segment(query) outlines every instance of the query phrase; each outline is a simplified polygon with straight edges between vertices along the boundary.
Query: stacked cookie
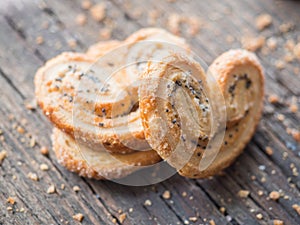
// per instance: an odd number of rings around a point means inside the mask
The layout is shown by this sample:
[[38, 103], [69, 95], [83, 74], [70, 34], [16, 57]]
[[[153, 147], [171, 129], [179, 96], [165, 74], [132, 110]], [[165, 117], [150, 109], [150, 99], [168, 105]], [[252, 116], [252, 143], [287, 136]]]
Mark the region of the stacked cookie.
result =
[[[261, 67], [257, 59], [253, 54], [243, 50], [234, 50], [221, 55], [210, 67], [211, 77], [202, 68], [198, 62], [193, 59], [190, 48], [183, 39], [175, 36], [161, 29], [151, 28], [138, 31], [122, 42], [118, 41], [101, 42], [93, 46], [85, 53], [64, 53], [48, 61], [35, 75], [36, 98], [44, 113], [55, 126], [53, 133], [53, 148], [60, 163], [70, 170], [86, 177], [98, 179], [115, 179], [124, 177], [144, 167], [155, 164], [163, 159], [179, 171], [181, 175], [194, 178], [206, 177], [212, 175], [228, 166], [241, 152], [251, 137], [260, 118], [263, 94], [263, 76]], [[205, 155], [211, 155], [210, 150], [218, 153], [204, 169], [199, 166], [200, 160], [205, 161]], [[222, 142], [220, 146], [209, 145], [216, 137]]]

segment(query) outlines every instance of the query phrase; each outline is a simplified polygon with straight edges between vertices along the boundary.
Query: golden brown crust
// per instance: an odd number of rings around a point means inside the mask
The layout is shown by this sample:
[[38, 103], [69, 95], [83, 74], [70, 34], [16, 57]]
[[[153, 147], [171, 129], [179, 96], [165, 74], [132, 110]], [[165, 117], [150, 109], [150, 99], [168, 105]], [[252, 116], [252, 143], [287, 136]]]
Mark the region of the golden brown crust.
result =
[[[184, 146], [178, 146], [184, 150], [178, 151], [179, 155], [174, 158], [173, 153], [179, 142], [178, 134], [180, 134], [177, 127], [169, 128], [167, 135], [160, 139], [161, 143], [155, 143], [155, 139], [162, 135], [154, 136], [158, 134], [154, 124], [159, 124], [159, 118], [170, 118], [161, 108], [162, 103], [153, 95], [158, 89], [151, 86], [142, 86], [140, 91], [143, 97], [140, 101], [141, 116], [143, 123], [146, 138], [153, 149], [157, 151], [163, 159], [166, 159], [170, 164], [176, 168], [181, 175], [193, 178], [202, 178], [214, 175], [230, 165], [234, 160], [242, 151], [251, 138], [254, 132], [262, 111], [264, 83], [263, 71], [258, 60], [253, 53], [242, 50], [232, 50], [221, 55], [211, 66], [209, 71], [214, 75], [219, 84], [225, 98], [226, 106], [226, 110], [228, 107], [227, 124], [227, 128], [224, 141], [218, 154], [210, 166], [203, 170], [199, 168], [199, 163], [205, 153], [209, 154], [209, 146], [207, 146], [207, 142], [203, 142], [203, 138], [197, 142], [202, 150], [197, 147], [193, 153], [186, 150]], [[175, 71], [171, 71], [161, 65], [152, 67], [150, 63], [144, 77], [170, 77], [174, 75]], [[178, 59], [172, 64], [184, 63], [187, 67], [194, 68], [193, 63], [189, 59], [183, 60]], [[190, 157], [187, 163], [179, 167], [179, 160], [184, 161], [186, 157]], [[171, 135], [178, 138], [170, 143], [167, 137]], [[205, 93], [211, 91], [204, 86]], [[214, 99], [209, 98], [210, 105]], [[230, 85], [235, 85], [234, 89]], [[167, 158], [172, 156], [173, 159]], [[195, 90], [194, 86], [191, 90]], [[204, 146], [206, 150], [203, 150]]]
[[144, 28], [137, 31], [128, 37], [124, 42], [126, 44], [131, 43], [135, 43], [141, 41], [157, 41], [168, 42], [175, 45], [178, 45], [184, 48], [189, 49], [189, 47], [186, 43], [185, 39], [181, 38], [170, 33], [163, 29], [159, 28], [153, 28], [155, 27], [151, 28]]
[[96, 59], [104, 55], [110, 51], [118, 47], [122, 44], [122, 42], [115, 40], [110, 40], [112, 41], [99, 42], [89, 47], [86, 53], [87, 55], [92, 57]]
[[[140, 40], [160, 40], [179, 43], [184, 43], [184, 40], [174, 36], [161, 29], [144, 29], [135, 33], [131, 36], [123, 43], [116, 41], [100, 42], [90, 48], [86, 54], [74, 53], [64, 53], [48, 61], [45, 66], [39, 69], [35, 76], [36, 96], [38, 102], [43, 111], [56, 126], [70, 135], [78, 141], [87, 145], [92, 148], [100, 148], [104, 145], [110, 152], [123, 153], [131, 152], [134, 150], [149, 149], [148, 141], [145, 141], [143, 129], [139, 115], [139, 111], [130, 112], [138, 100], [137, 95], [137, 88], [138, 82], [127, 88], [128, 81], [134, 82], [138, 80], [141, 72], [139, 68], [130, 69], [124, 69], [120, 71], [108, 81], [109, 91], [104, 93], [97, 93], [91, 86], [98, 80], [105, 82], [107, 76], [101, 74], [97, 71], [102, 71], [103, 67], [107, 70], [106, 74], [110, 74], [116, 68], [123, 66], [130, 54], [134, 56], [135, 50], [131, 54], [131, 49], [135, 47], [134, 43]], [[117, 47], [124, 44], [129, 44], [123, 48], [122, 54], [111, 56], [104, 54]], [[93, 64], [92, 70], [96, 69], [96, 76], [92, 72], [87, 76], [83, 76], [79, 80], [73, 77], [78, 75]], [[77, 70], [73, 74], [68, 69], [68, 65], [73, 65]], [[91, 82], [85, 81], [85, 77], [93, 78]], [[98, 57], [105, 55], [104, 59], [98, 61]], [[155, 47], [154, 50], [158, 52], [160, 48]], [[76, 89], [83, 89], [80, 94]], [[95, 89], [100, 88], [95, 85]]]
[[[215, 77], [218, 82], [223, 93], [226, 101], [227, 116], [228, 126], [230, 127], [235, 124], [239, 122], [244, 117], [247, 110], [246, 102], [234, 102], [234, 93], [240, 97], [242, 96], [242, 93], [235, 93], [237, 92], [243, 88], [238, 89], [239, 84], [251, 87], [253, 81], [249, 77], [245, 76], [248, 73], [240, 74], [236, 74], [236, 72], [239, 68], [243, 68], [244, 66], [251, 65], [251, 68], [258, 71], [259, 74], [263, 74], [263, 71], [259, 61], [255, 55], [255, 54], [248, 51], [240, 49], [231, 50], [224, 53], [215, 60], [209, 68], [209, 73]], [[262, 84], [261, 90], [258, 90], [262, 98], [263, 94], [264, 96], [263, 83]], [[264, 83], [263, 76], [262, 77], [260, 82]], [[245, 96], [250, 99], [252, 96]], [[233, 103], [236, 103], [236, 108], [235, 106]], [[232, 73], [232, 76], [229, 75]]]
[[[100, 102], [100, 107], [93, 103], [93, 99], [89, 99], [89, 104], [83, 100], [79, 99], [77, 90], [80, 88], [87, 88], [80, 84], [84, 77], [79, 80], [75, 80], [77, 75], [65, 73], [60, 71], [68, 70], [68, 65], [74, 65], [88, 67], [95, 61], [84, 54], [74, 53], [64, 53], [59, 56], [47, 62], [45, 66], [39, 69], [35, 77], [36, 93], [36, 97], [39, 104], [46, 116], [59, 128], [71, 135], [79, 141], [83, 142], [95, 148], [101, 148], [104, 144], [109, 151], [123, 153], [132, 152], [132, 149], [125, 146], [124, 143], [135, 143], [136, 138], [142, 139], [136, 143], [138, 149], [142, 149], [149, 148], [145, 140], [144, 142], [143, 130], [139, 118], [138, 113], [134, 112], [129, 114], [122, 120], [119, 118], [111, 118], [97, 114], [97, 108], [101, 109], [105, 109], [105, 114], [109, 114], [109, 109], [112, 108], [111, 104], [116, 104], [113, 102], [108, 104]], [[131, 104], [129, 95], [125, 93], [124, 98], [119, 104], [127, 105]], [[78, 70], [79, 74], [84, 72]], [[74, 89], [69, 87], [74, 85]], [[124, 130], [119, 133], [118, 130]], [[63, 78], [58, 77], [63, 75]], [[94, 105], [96, 110], [93, 110]], [[119, 87], [113, 87], [116, 89]], [[93, 76], [89, 74], [88, 76]]]
[[73, 172], [77, 173], [81, 176], [96, 179], [119, 179], [125, 177], [133, 172], [143, 168], [143, 166], [146, 166], [154, 164], [160, 161], [161, 159], [155, 151], [151, 150], [144, 152], [138, 152], [124, 155], [120, 154], [111, 154], [105, 151], [95, 151], [81, 144], [77, 144], [73, 138], [56, 128], [53, 131], [52, 141], [53, 139], [53, 149], [55, 153], [60, 164], [61, 164], [69, 170]]
[[[209, 103], [208, 99], [217, 99], [216, 95], [218, 87], [215, 82], [209, 82], [206, 78], [205, 72], [198, 63], [191, 59], [178, 54], [174, 54], [166, 58], [160, 63], [150, 62], [144, 74], [144, 81], [140, 87], [140, 102], [141, 116], [145, 131], [145, 135], [151, 147], [157, 151], [162, 158], [166, 159], [169, 164], [178, 169], [183, 168], [188, 171], [190, 167], [194, 168], [198, 159], [203, 153], [203, 148], [206, 144], [213, 131], [212, 127], [217, 123], [212, 124], [211, 117], [211, 113], [213, 104]], [[197, 161], [191, 163], [190, 157], [194, 154], [196, 155]]]

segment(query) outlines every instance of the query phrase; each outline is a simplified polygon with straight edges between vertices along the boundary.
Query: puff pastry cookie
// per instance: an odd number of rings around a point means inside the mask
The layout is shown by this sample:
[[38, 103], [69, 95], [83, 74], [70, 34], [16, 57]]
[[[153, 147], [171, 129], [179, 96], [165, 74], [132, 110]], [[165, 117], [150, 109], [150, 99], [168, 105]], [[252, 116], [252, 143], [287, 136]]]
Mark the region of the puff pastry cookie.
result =
[[142, 152], [143, 151], [126, 154], [119, 154], [117, 153], [111, 154], [104, 150], [102, 151], [96, 151], [87, 147], [88, 146], [77, 144], [76, 142], [72, 137], [56, 128], [54, 128], [52, 137], [53, 143], [53, 149], [57, 157], [59, 163], [71, 171], [79, 174], [80, 176], [97, 179], [117, 179], [122, 178], [146, 166], [154, 164], [162, 160], [154, 150]]
[[98, 179], [120, 179], [146, 166], [152, 165], [164, 159], [182, 175], [191, 178], [204, 178], [215, 174], [230, 165], [241, 152], [252, 136], [261, 116], [264, 90], [264, 79], [261, 65], [254, 54], [244, 50], [231, 50], [218, 57], [206, 71], [194, 60], [189, 46], [183, 39], [173, 35], [162, 29], [148, 28], [137, 31], [123, 41], [112, 40], [98, 43], [90, 47], [86, 53], [64, 53], [50, 60], [37, 71], [35, 78], [36, 98], [44, 113], [56, 127], [53, 131], [53, 147], [59, 162], [71, 171], [76, 172], [81, 176]]
[[208, 70], [215, 78], [224, 96], [227, 114], [225, 135], [224, 140], [221, 144], [221, 150], [209, 167], [202, 170], [199, 165], [205, 152], [214, 151], [208, 142], [221, 131], [211, 132], [212, 122], [216, 118], [212, 116], [212, 107], [218, 104], [215, 94], [217, 90], [214, 85], [208, 85], [208, 77], [198, 63], [191, 59], [176, 55], [166, 58], [160, 63], [149, 63], [147, 69], [144, 74], [144, 78], [151, 81], [144, 82], [140, 87], [140, 107], [142, 120], [146, 138], [153, 149], [157, 151], [161, 157], [178, 170], [181, 175], [193, 178], [201, 178], [213, 175], [230, 165], [241, 152], [252, 136], [261, 115], [263, 102], [264, 82], [262, 67], [254, 54], [244, 50], [231, 50], [218, 57]]

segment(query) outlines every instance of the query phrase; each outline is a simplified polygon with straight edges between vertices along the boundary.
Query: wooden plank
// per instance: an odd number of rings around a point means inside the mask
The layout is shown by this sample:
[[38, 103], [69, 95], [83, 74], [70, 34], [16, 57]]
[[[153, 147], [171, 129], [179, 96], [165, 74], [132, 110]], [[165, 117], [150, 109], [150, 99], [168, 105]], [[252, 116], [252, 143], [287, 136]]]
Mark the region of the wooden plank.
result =
[[[50, 198], [49, 210], [45, 213], [34, 208], [32, 223], [40, 223], [47, 220], [57, 222], [50, 216], [57, 215], [59, 219], [69, 220], [75, 208], [87, 215], [84, 223], [111, 223], [112, 218], [118, 218], [120, 209], [128, 215], [123, 224], [139, 224], [137, 220], [144, 224], [184, 223], [188, 218], [199, 213], [198, 222], [207, 223], [211, 218], [218, 224], [227, 224], [226, 220], [232, 217], [231, 224], [269, 224], [276, 216], [285, 220], [285, 224], [296, 224], [300, 222], [295, 211], [291, 209], [291, 205], [299, 200], [299, 190], [290, 188], [288, 182], [282, 182], [285, 177], [292, 176], [291, 182], [299, 186], [298, 178], [291, 175], [290, 162], [299, 165], [298, 150], [287, 149], [286, 140], [292, 142], [291, 137], [285, 133], [285, 125], [276, 121], [275, 117], [265, 113], [264, 120], [252, 142], [246, 151], [230, 169], [226, 170], [226, 176], [196, 182], [176, 176], [161, 184], [144, 189], [131, 187], [127, 188], [110, 182], [99, 182], [80, 179], [61, 168], [52, 157], [48, 158], [36, 156], [30, 148], [25, 147], [15, 138], [16, 132], [11, 129], [7, 116], [16, 110], [29, 121], [28, 129], [39, 138], [36, 149], [41, 145], [50, 145], [49, 139], [50, 125], [39, 112], [33, 113], [26, 111], [23, 105], [24, 99], [33, 97], [33, 87], [32, 80], [35, 70], [44, 60], [57, 54], [61, 51], [72, 49], [67, 45], [68, 39], [76, 39], [78, 43], [74, 50], [84, 51], [89, 44], [98, 40], [99, 30], [105, 26], [101, 23], [97, 23], [91, 19], [89, 13], [80, 9], [80, 1], [67, 0], [63, 4], [58, 1], [47, 2], [42, 8], [35, 3], [17, 3], [6, 10], [4, 20], [0, 18], [1, 29], [0, 46], [0, 71], [3, 83], [14, 88], [5, 91], [4, 100], [16, 101], [14, 95], [19, 95], [16, 105], [1, 108], [5, 119], [1, 118], [8, 143], [4, 147], [11, 148], [24, 153], [15, 161], [7, 160], [8, 167], [4, 167], [5, 174], [9, 173], [8, 168], [18, 168], [18, 159], [28, 163], [32, 157], [38, 163], [45, 162], [52, 166], [50, 179], [42, 177], [48, 182], [63, 182], [69, 184], [69, 191], [73, 185], [79, 184], [82, 190], [79, 194], [69, 193], [63, 200]], [[195, 51], [208, 62], [228, 48], [240, 46], [238, 42], [224, 46], [224, 36], [228, 34], [239, 35], [239, 27], [251, 27], [258, 7], [270, 5], [270, 0], [263, 3], [256, 1], [249, 3], [249, 9], [245, 14], [246, 19], [239, 21], [241, 9], [246, 2], [236, 4], [230, 1], [220, 4], [215, 1], [209, 2], [178, 1], [174, 3], [158, 2], [121, 2], [116, 0], [108, 4], [108, 19], [117, 21], [112, 36], [120, 40], [142, 26], [148, 26], [148, 10], [156, 8], [161, 11], [161, 17], [158, 21], [158, 25], [163, 26], [170, 13], [186, 12], [206, 19], [211, 16], [206, 27], [194, 38], [183, 33], [195, 47]], [[267, 70], [267, 93], [275, 93], [288, 99], [291, 94], [299, 95], [297, 87], [299, 79], [291, 76], [293, 67], [288, 67], [281, 75], [273, 66], [269, 56], [259, 54]], [[280, 189], [290, 194], [291, 200], [280, 199], [278, 203], [263, 199], [255, 193], [258, 188], [263, 190], [266, 196], [272, 189]], [[297, 128], [299, 121], [299, 114], [288, 115], [285, 107], [268, 105], [273, 110], [287, 115], [286, 121]], [[226, 12], [229, 8], [235, 14], [228, 20], [215, 20], [213, 12]], [[88, 17], [88, 24], [81, 27], [75, 24], [74, 18], [83, 11]], [[3, 209], [1, 213], [7, 215], [4, 222], [19, 223], [27, 218], [21, 216], [16, 218]], [[240, 189], [247, 189], [251, 191], [250, 198], [242, 201], [235, 194]], [[249, 177], [250, 173], [268, 177], [269, 182], [252, 182]], [[274, 153], [271, 157], [263, 153], [266, 143], [274, 144]], [[24, 196], [18, 192], [23, 206], [26, 202], [41, 201], [43, 199]], [[257, 221], [254, 213], [249, 212], [249, 207], [263, 213], [265, 220]], [[7, 176], [0, 180], [12, 190], [21, 190], [21, 184], [17, 184], [17, 188], [7, 181]], [[162, 199], [161, 194], [166, 189], [171, 191], [173, 197], [169, 200]], [[45, 44], [37, 45], [35, 39], [37, 35], [43, 35]], [[285, 20], [284, 13], [273, 18], [276, 24]], [[55, 204], [68, 205], [61, 212], [54, 208]], [[224, 216], [217, 210], [221, 206], [227, 207], [227, 212]], [[143, 206], [146, 199], [152, 200], [153, 205], [149, 207]], [[282, 151], [288, 152], [288, 159], [282, 162]], [[187, 192], [194, 200], [180, 196], [183, 191]], [[263, 164], [269, 168], [262, 172], [257, 168]], [[134, 19], [140, 8], [143, 13], [139, 19]], [[18, 44], [7, 50], [6, 45], [10, 42]], [[51, 24], [49, 29], [41, 28], [44, 22]], [[33, 189], [38, 193], [45, 191], [34, 185]], [[134, 201], [133, 212], [129, 214], [130, 203]], [[54, 49], [58, 42], [62, 44], [62, 49]], [[224, 35], [216, 35], [211, 31], [215, 29]], [[36, 170], [38, 165], [29, 165], [29, 169]], [[21, 116], [14, 121], [21, 124]], [[267, 30], [265, 35], [272, 35], [272, 31]], [[269, 10], [272, 14], [275, 10], [273, 6]], [[272, 56], [280, 57], [279, 51]], [[1, 201], [5, 201], [6, 196], [1, 196]], [[272, 170], [276, 171], [275, 175], [270, 174]], [[292, 32], [294, 38], [298, 33]], [[288, 36], [281, 38], [284, 42]], [[223, 201], [232, 198], [231, 202]], [[32, 20], [33, 16], [40, 20]], [[27, 175], [21, 171], [22, 177]], [[134, 8], [127, 8], [131, 4]], [[217, 27], [211, 25], [218, 23]], [[29, 187], [30, 182], [24, 186]], [[293, 82], [292, 86], [287, 82]], [[260, 148], [255, 147], [256, 143]]]
[[160, 187], [158, 190], [162, 189], [161, 192], [162, 193], [166, 190], [171, 190], [172, 199], [167, 200], [168, 205], [182, 218], [187, 219], [191, 217], [200, 217], [201, 221], [197, 220], [197, 224], [199, 222], [205, 223], [208, 221], [213, 220], [217, 224], [226, 224], [227, 220], [223, 214], [219, 211], [219, 207], [213, 202], [211, 200], [205, 191], [197, 186], [192, 180], [188, 179], [183, 179], [178, 175], [176, 175], [171, 178], [163, 183], [163, 189]]

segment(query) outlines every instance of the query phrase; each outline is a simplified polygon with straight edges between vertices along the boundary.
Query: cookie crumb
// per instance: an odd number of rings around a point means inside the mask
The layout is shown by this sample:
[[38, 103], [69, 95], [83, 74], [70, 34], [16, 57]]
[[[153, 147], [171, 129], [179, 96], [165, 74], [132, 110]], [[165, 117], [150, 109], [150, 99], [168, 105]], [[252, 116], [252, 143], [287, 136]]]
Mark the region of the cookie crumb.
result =
[[39, 181], [39, 179], [36, 173], [29, 172], [27, 176], [28, 178], [34, 181]]
[[176, 35], [180, 34], [180, 27], [181, 21], [182, 19], [180, 15], [174, 13], [172, 14], [168, 17], [167, 25], [169, 29], [173, 34], [178, 34]]
[[268, 156], [269, 154], [269, 156], [273, 155], [273, 149], [271, 147], [267, 146], [265, 150]]
[[294, 52], [293, 51], [295, 47], [295, 43], [294, 40], [290, 39], [288, 39], [285, 44], [284, 47], [284, 48], [290, 52]]
[[60, 188], [62, 189], [60, 190], [64, 190], [65, 188], [65, 184], [61, 184]]
[[40, 150], [41, 154], [46, 155], [50, 154], [49, 153], [49, 151], [47, 147], [43, 146], [43, 148], [42, 146]]
[[144, 203], [145, 206], [151, 206], [152, 204], [152, 202], [151, 201], [147, 199]]
[[77, 186], [77, 185], [73, 187], [73, 191], [78, 192], [81, 190], [79, 186]]
[[261, 196], [265, 193], [261, 190], [259, 190], [258, 193], [259, 196]]
[[292, 207], [300, 216], [300, 205], [296, 204], [293, 204]]
[[293, 52], [296, 58], [297, 57], [300, 61], [300, 41], [295, 47], [293, 51]]
[[285, 116], [282, 114], [278, 114], [277, 117], [278, 120], [281, 121], [281, 122], [285, 120]]
[[53, 184], [49, 186], [47, 190], [47, 193], [50, 194], [54, 194], [56, 191], [55, 184], [54, 186]]
[[120, 224], [121, 222], [122, 224], [127, 217], [126, 213], [122, 213], [119, 217]]
[[196, 217], [189, 217], [189, 220], [193, 222], [195, 222], [199, 219]]
[[238, 196], [242, 198], [247, 198], [250, 193], [248, 190], [241, 190], [238, 192]]
[[86, 15], [85, 15], [81, 13], [82, 14], [78, 14], [76, 17], [76, 23], [81, 26], [85, 25], [87, 21], [87, 19]]
[[287, 63], [289, 63], [293, 62], [295, 57], [290, 53], [287, 53], [284, 57], [284, 61]]
[[279, 199], [280, 197], [280, 193], [277, 191], [272, 191], [272, 193], [271, 191], [269, 195], [270, 199], [271, 199], [275, 201]]
[[101, 39], [107, 40], [111, 38], [112, 33], [112, 29], [110, 28], [106, 28], [108, 27], [101, 29], [99, 33]]
[[277, 60], [275, 63], [275, 67], [279, 70], [283, 70], [285, 67], [286, 66], [284, 61], [280, 60]]
[[273, 94], [268, 97], [268, 101], [272, 104], [275, 104], [279, 102], [279, 97], [275, 94]]
[[133, 212], [133, 208], [129, 208], [129, 212], [132, 213]]
[[268, 27], [272, 24], [272, 16], [268, 14], [263, 14], [259, 15], [256, 19], [256, 28], [261, 31]]
[[163, 195], [162, 195], [164, 199], [170, 199], [171, 198], [171, 194], [170, 191], [166, 190], [167, 191], [164, 191]]
[[256, 217], [258, 220], [262, 220], [263, 219], [263, 215], [260, 213], [256, 215]]
[[8, 206], [7, 209], [7, 211], [12, 211], [14, 209], [10, 206]]
[[288, 153], [287, 152], [283, 152], [282, 155], [282, 159], [285, 160], [287, 159], [288, 155]]
[[289, 22], [287, 23], [281, 24], [279, 27], [280, 32], [282, 33], [286, 33], [294, 29], [295, 25], [293, 23]]
[[33, 137], [31, 137], [29, 144], [29, 145], [32, 149], [36, 144], [35, 138]]
[[273, 225], [284, 225], [284, 222], [281, 220], [276, 219], [274, 220], [273, 221]]
[[194, 35], [198, 34], [202, 24], [200, 19], [199, 18], [194, 16], [195, 17], [187, 17], [185, 20], [188, 25], [189, 29], [188, 27], [188, 34], [191, 36], [196, 36]]
[[152, 26], [156, 24], [157, 20], [159, 17], [160, 16], [160, 12], [157, 10], [152, 10], [148, 12], [148, 18], [147, 20], [148, 24]]
[[225, 214], [226, 210], [226, 208], [224, 207], [220, 207], [220, 209], [219, 209], [222, 214]]
[[215, 220], [211, 220], [209, 221], [210, 225], [215, 225], [217, 224], [213, 221]]
[[241, 38], [241, 41], [243, 48], [250, 51], [255, 52], [263, 47], [265, 43], [265, 37], [261, 36], [257, 37], [247, 37], [249, 36]]
[[275, 50], [277, 47], [277, 41], [274, 37], [270, 37], [267, 41], [266, 43], [267, 47], [271, 50]]
[[15, 119], [15, 116], [13, 114], [9, 114], [8, 117], [9, 120], [11, 121]]
[[296, 130], [297, 129], [292, 129], [291, 133], [294, 139], [298, 142], [300, 142], [300, 131]]
[[289, 200], [291, 198], [287, 195], [286, 194], [283, 198], [286, 200]]
[[77, 44], [77, 41], [74, 39], [69, 39], [67, 42], [68, 46], [73, 49], [76, 48]]
[[41, 45], [44, 43], [44, 38], [42, 36], [38, 36], [37, 38], [36, 36], [36, 44]]
[[0, 166], [4, 160], [7, 156], [7, 152], [4, 150], [3, 149], [0, 153]]
[[25, 129], [20, 126], [17, 127], [17, 132], [21, 134], [24, 134], [25, 133]]
[[90, 0], [83, 0], [81, 3], [81, 5], [82, 9], [87, 10], [91, 8], [92, 4]]
[[97, 4], [93, 6], [90, 8], [90, 12], [92, 17], [95, 21], [99, 22], [103, 21], [106, 16], [106, 5], [103, 1], [102, 3]]
[[44, 171], [48, 171], [49, 169], [48, 165], [46, 164], [41, 164], [40, 167], [41, 170]]
[[289, 109], [292, 113], [296, 113], [298, 110], [298, 106], [295, 104], [291, 104], [289, 108]]
[[83, 214], [79, 213], [78, 213], [74, 215], [73, 216], [72, 218], [77, 221], [79, 222], [83, 222], [82, 221], [84, 218]]
[[182, 197], [186, 197], [187, 196], [187, 192], [183, 191], [185, 192], [182, 192]]
[[14, 198], [12, 197], [8, 197], [7, 199], [7, 203], [10, 203], [8, 204], [14, 205], [16, 202]]

